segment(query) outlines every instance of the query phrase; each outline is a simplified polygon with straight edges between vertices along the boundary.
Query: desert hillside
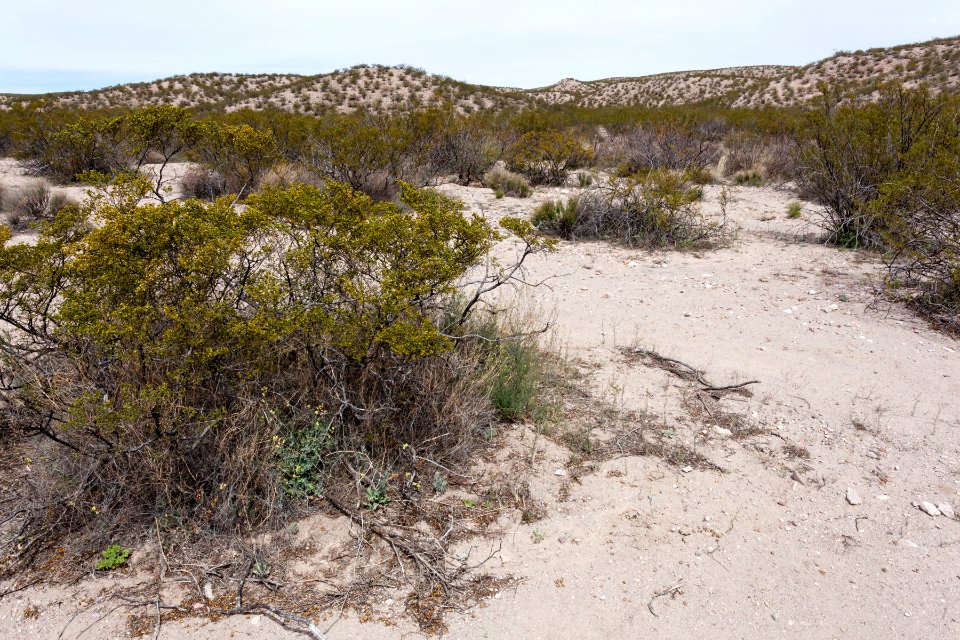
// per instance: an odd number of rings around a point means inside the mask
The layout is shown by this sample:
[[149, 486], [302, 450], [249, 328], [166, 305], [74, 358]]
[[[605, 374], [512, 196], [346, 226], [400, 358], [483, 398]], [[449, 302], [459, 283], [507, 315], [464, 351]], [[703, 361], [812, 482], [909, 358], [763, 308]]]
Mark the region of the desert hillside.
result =
[[363, 109], [375, 112], [389, 112], [452, 101], [462, 111], [523, 106], [527, 104], [574, 104], [586, 107], [638, 105], [655, 107], [712, 101], [731, 107], [788, 106], [803, 104], [818, 95], [821, 82], [840, 85], [856, 95], [870, 97], [883, 81], [901, 81], [910, 86], [923, 82], [937, 90], [955, 92], [960, 85], [960, 36], [894, 47], [838, 53], [823, 60], [801, 66], [762, 65], [676, 72], [636, 77], [620, 77], [589, 81], [566, 78], [550, 86], [532, 89], [499, 88], [466, 83], [403, 66], [362, 65], [319, 75], [271, 74], [252, 75], [211, 73], [176, 76], [151, 82], [119, 85], [98, 90], [30, 96], [0, 94], [0, 108], [43, 98], [60, 105], [88, 108], [125, 107], [171, 104], [231, 111], [243, 108], [262, 109], [272, 107], [300, 113], [317, 113], [327, 111], [350, 112]]

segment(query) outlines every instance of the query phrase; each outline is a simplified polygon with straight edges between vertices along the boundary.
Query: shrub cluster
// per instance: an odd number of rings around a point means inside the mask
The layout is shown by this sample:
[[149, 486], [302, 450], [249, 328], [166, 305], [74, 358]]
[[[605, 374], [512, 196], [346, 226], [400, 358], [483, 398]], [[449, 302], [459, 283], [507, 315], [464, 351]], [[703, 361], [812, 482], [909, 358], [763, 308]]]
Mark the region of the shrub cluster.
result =
[[[205, 531], [243, 531], [270, 522], [301, 498], [320, 493], [344, 474], [353, 486], [388, 486], [394, 470], [428, 459], [449, 469], [464, 462], [498, 414], [521, 411], [515, 400], [493, 403], [508, 387], [528, 385], [526, 373], [503, 364], [494, 327], [480, 340], [480, 293], [463, 290], [462, 277], [481, 262], [499, 234], [480, 217], [464, 215], [459, 202], [402, 184], [399, 202], [378, 202], [342, 183], [264, 189], [238, 208], [229, 199], [140, 204], [151, 185], [143, 176], [120, 174], [89, 200], [63, 209], [32, 244], [9, 244], [10, 230], [0, 226], [0, 372], [5, 391], [0, 400], [2, 436], [26, 437], [46, 463], [31, 476], [4, 522], [21, 532], [3, 551], [3, 572], [21, 569], [68, 536], [101, 550], [116, 527], [173, 520]], [[525, 256], [543, 247], [526, 222], [507, 219], [501, 225], [527, 240]], [[479, 290], [487, 292], [508, 281], [509, 269], [484, 279]], [[408, 476], [402, 491], [417, 491]]]
[[935, 96], [923, 87], [910, 89], [899, 86], [883, 86], [878, 101], [864, 104], [840, 101], [838, 96], [828, 91], [820, 108], [808, 115], [802, 144], [798, 154], [798, 183], [804, 195], [823, 205], [822, 221], [831, 241], [845, 246], [873, 248], [884, 252], [890, 286], [918, 291], [913, 301], [956, 327], [960, 296], [960, 190], [960, 98], [943, 95]]
[[708, 245], [720, 241], [725, 233], [724, 222], [707, 220], [700, 211], [698, 202], [703, 198], [702, 188], [692, 185], [686, 174], [664, 170], [655, 170], [623, 178], [615, 178], [606, 186], [589, 190], [566, 202], [548, 202], [535, 211], [533, 221], [540, 231], [570, 239], [583, 238], [601, 238], [624, 243], [631, 246], [689, 248]]

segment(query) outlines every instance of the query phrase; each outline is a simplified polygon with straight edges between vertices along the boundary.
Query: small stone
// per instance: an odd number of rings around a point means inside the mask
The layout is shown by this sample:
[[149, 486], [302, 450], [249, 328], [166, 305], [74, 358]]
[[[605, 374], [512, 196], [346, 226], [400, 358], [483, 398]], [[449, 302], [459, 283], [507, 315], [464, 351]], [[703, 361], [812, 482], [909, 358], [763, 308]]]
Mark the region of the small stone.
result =
[[847, 489], [846, 496], [847, 502], [851, 505], [858, 505], [862, 504], [862, 499], [852, 487]]
[[716, 426], [715, 425], [714, 430], [717, 435], [725, 437], [728, 437], [732, 435], [732, 431], [728, 429]]
[[680, 470], [684, 473], [689, 473], [693, 471], [693, 467], [688, 465], [684, 467]]
[[937, 516], [942, 515], [940, 510], [932, 503], [925, 501], [919, 503], [919, 509], [931, 516]]
[[565, 476], [567, 472], [563, 469], [557, 469], [553, 472], [555, 476]]
[[691, 317], [691, 312], [686, 311], [688, 312], [683, 312], [683, 315], [686, 317]]
[[910, 548], [919, 548], [918, 544], [908, 539], [904, 539], [900, 541], [900, 545]]
[[867, 452], [866, 456], [869, 458], [875, 459], [879, 459], [879, 456], [875, 451], [871, 450]]
[[956, 519], [955, 511], [952, 506], [948, 503], [941, 503], [936, 506], [943, 516], [952, 519]]

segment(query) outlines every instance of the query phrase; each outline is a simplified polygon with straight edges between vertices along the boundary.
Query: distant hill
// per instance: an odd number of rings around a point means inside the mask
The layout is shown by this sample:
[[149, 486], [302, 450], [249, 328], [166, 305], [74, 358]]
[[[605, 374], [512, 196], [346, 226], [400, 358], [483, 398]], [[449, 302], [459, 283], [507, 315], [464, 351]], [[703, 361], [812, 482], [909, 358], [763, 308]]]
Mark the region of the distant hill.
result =
[[585, 81], [568, 78], [546, 87], [531, 89], [492, 87], [461, 82], [412, 68], [364, 65], [320, 75], [270, 74], [192, 74], [143, 83], [124, 84], [91, 91], [35, 95], [0, 95], [0, 108], [41, 98], [60, 105], [87, 108], [146, 105], [163, 103], [206, 107], [228, 111], [244, 108], [262, 109], [272, 107], [306, 114], [331, 110], [346, 112], [362, 109], [387, 112], [450, 101], [464, 112], [539, 104], [570, 103], [589, 107], [619, 105], [659, 106], [689, 104], [708, 101], [727, 106], [756, 107], [767, 105], [789, 106], [803, 104], [817, 96], [822, 82], [840, 85], [853, 94], [869, 100], [881, 82], [896, 80], [912, 85], [924, 82], [936, 91], [960, 91], [960, 36], [894, 47], [840, 53], [803, 67], [762, 65]]

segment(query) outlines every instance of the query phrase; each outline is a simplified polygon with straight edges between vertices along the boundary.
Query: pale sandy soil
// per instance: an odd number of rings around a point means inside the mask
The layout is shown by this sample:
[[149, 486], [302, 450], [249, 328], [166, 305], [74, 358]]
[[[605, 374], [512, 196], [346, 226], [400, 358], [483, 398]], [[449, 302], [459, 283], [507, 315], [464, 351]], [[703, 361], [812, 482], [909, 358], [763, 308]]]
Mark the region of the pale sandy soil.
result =
[[[547, 517], [530, 525], [506, 518], [502, 537], [473, 542], [478, 553], [503, 544], [492, 571], [522, 579], [480, 607], [448, 618], [450, 638], [596, 639], [613, 638], [960, 638], [960, 521], [928, 515], [910, 504], [918, 499], [960, 507], [960, 346], [954, 338], [932, 331], [902, 308], [874, 302], [875, 258], [813, 243], [810, 221], [790, 221], [784, 215], [791, 193], [770, 188], [735, 188], [729, 218], [740, 230], [731, 247], [698, 253], [646, 252], [599, 243], [562, 243], [557, 252], [534, 259], [527, 278], [552, 280], [524, 295], [525, 303], [555, 317], [554, 338], [591, 377], [594, 393], [607, 395], [623, 407], [661, 415], [663, 426], [723, 468], [723, 472], [677, 469], [654, 457], [610, 459], [575, 482], [554, 472], [566, 466], [570, 453], [520, 427], [503, 436], [503, 455], [528, 460], [533, 446], [540, 448], [529, 474], [533, 492], [548, 503]], [[95, 597], [111, 581], [93, 577], [77, 586], [30, 589], [0, 601], [0, 629], [4, 638], [127, 638], [126, 612], [107, 602], [76, 614], [78, 600]], [[740, 440], [721, 435], [706, 421], [695, 421], [680, 408], [687, 388], [679, 379], [624, 356], [623, 348], [646, 347], [704, 370], [717, 385], [756, 379], [752, 397], [727, 399], [724, 405], [767, 433]], [[163, 625], [159, 638], [296, 638], [261, 616]], [[354, 614], [320, 624], [331, 640], [423, 637], [400, 613], [401, 604], [384, 602], [376, 609], [396, 624], [360, 624]], [[439, 188], [492, 218], [528, 213], [537, 202], [575, 190], [538, 190], [531, 200], [495, 199], [490, 190], [446, 185]], [[344, 522], [312, 518], [301, 523], [301, 536], [328, 545], [331, 538], [348, 539]], [[152, 567], [135, 564], [129, 582], [148, 581]], [[717, 187], [708, 187], [705, 211], [716, 214]], [[39, 618], [24, 619], [27, 605], [40, 608]], [[845, 499], [851, 487], [863, 501], [855, 506]], [[790, 445], [808, 450], [810, 458], [797, 457]], [[304, 578], [317, 570], [307, 565], [297, 569]]]

